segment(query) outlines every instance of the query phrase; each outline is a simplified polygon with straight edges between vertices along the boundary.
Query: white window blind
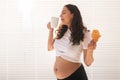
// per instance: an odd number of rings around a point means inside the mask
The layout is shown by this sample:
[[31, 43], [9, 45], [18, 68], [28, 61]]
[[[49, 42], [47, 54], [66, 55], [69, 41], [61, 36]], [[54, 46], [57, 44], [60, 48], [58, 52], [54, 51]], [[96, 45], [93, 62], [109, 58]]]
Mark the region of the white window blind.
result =
[[119, 24], [120, 26], [120, 1], [118, 0], [70, 0], [72, 1], [66, 0], [62, 0], [58, 1], [54, 0], [0, 0], [0, 80], [56, 80], [56, 79], [53, 72], [53, 67], [55, 59], [55, 53], [53, 52], [48, 52], [47, 49], [47, 43], [48, 31], [46, 26], [49, 21], [51, 16], [59, 16], [64, 5], [69, 3], [74, 4], [76, 4], [79, 8], [81, 12], [83, 19], [84, 24], [91, 30], [95, 29], [99, 29], [101, 33], [101, 37], [97, 44], [97, 48], [94, 52], [94, 63], [90, 66], [92, 67], [87, 67], [85, 66], [89, 80], [120, 80], [120, 57], [120, 53], [119, 55], [120, 49], [120, 39], [119, 35], [120, 29]]

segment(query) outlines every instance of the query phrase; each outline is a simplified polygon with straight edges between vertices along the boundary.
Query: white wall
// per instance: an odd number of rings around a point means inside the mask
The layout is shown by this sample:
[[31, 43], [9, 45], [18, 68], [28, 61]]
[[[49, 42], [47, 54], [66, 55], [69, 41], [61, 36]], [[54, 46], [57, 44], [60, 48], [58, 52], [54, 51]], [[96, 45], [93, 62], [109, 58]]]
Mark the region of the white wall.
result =
[[51, 53], [47, 51], [47, 43], [48, 31], [46, 27], [47, 22], [49, 21], [51, 16], [59, 16], [60, 13], [64, 5], [69, 3], [76, 4], [79, 8], [81, 12], [84, 22], [85, 25], [90, 29], [96, 29], [96, 28], [100, 30], [102, 36], [99, 41], [97, 45], [97, 49], [94, 52], [94, 56], [95, 60], [92, 66], [88, 68], [88, 67], [85, 66], [87, 73], [89, 77], [89, 80], [119, 80], [120, 78], [120, 58], [119, 60], [120, 54], [119, 55], [120, 49], [120, 40], [119, 35], [120, 15], [119, 17], [120, 11], [120, 1], [118, 0], [65, 0], [15, 0], [0, 0], [0, 80], [56, 80], [53, 71], [53, 66], [55, 57], [55, 53], [51, 51]]

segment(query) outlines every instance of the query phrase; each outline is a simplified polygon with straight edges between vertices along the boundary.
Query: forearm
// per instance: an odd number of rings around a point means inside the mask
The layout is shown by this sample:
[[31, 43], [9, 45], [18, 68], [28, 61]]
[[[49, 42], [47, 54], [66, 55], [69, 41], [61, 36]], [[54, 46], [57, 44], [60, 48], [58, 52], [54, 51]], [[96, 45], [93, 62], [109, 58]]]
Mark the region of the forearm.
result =
[[53, 48], [53, 30], [51, 30], [49, 31], [48, 42], [48, 51], [52, 50]]
[[93, 50], [89, 49], [87, 49], [87, 53], [84, 59], [85, 62], [87, 66], [90, 66], [93, 62], [94, 61], [93, 54]]

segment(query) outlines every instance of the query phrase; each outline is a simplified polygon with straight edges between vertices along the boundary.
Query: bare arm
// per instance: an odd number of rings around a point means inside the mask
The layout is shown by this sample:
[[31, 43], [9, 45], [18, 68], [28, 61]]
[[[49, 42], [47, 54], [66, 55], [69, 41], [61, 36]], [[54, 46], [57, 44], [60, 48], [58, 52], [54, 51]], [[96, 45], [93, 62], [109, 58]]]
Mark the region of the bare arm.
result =
[[55, 39], [53, 39], [53, 28], [51, 28], [50, 21], [47, 25], [47, 26], [49, 30], [48, 43], [48, 51], [50, 51], [54, 49], [53, 46], [53, 42], [54, 44]]
[[96, 41], [95, 43], [92, 39], [89, 45], [88, 44], [88, 49], [85, 49], [84, 52], [84, 61], [87, 66], [90, 66], [93, 62], [94, 61], [93, 54], [94, 49], [95, 51], [96, 45]]

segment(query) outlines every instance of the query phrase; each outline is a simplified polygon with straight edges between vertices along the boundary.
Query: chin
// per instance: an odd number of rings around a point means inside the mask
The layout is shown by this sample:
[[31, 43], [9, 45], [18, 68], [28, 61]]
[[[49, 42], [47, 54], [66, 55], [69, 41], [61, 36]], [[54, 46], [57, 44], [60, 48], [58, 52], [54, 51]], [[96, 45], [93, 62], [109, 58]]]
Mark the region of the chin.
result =
[[66, 23], [62, 22], [63, 25], [68, 25]]

